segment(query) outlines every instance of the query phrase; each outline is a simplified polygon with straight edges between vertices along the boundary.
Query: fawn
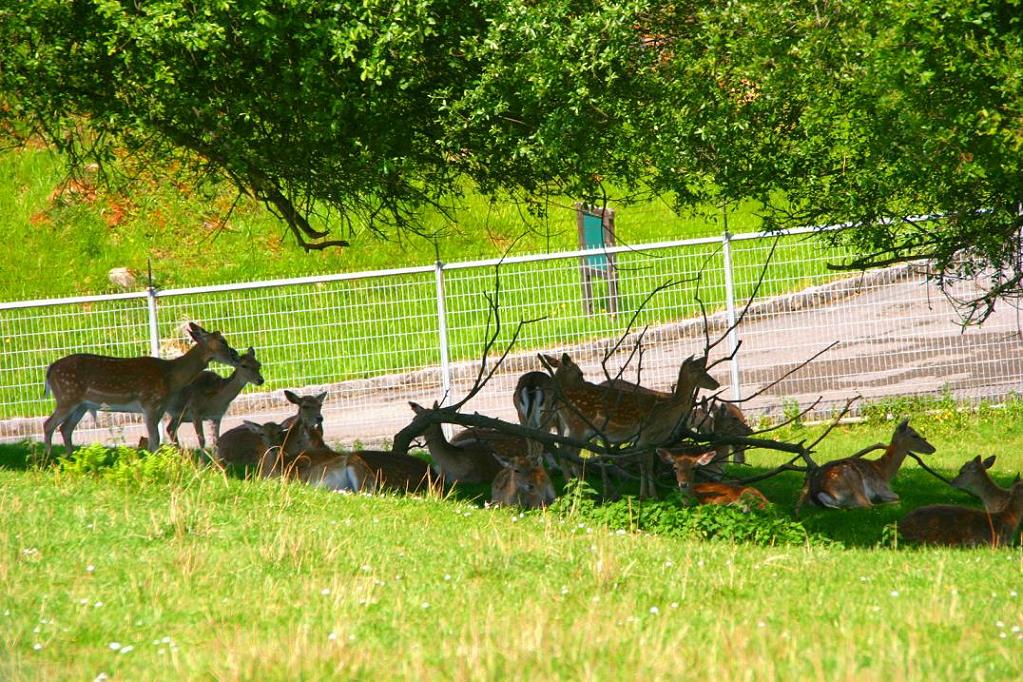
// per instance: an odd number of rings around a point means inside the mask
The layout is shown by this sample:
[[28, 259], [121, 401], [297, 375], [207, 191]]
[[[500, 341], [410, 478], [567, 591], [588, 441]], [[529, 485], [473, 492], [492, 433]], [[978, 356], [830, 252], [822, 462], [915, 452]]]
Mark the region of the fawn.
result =
[[989, 545], [995, 547], [1012, 544], [1023, 517], [1023, 482], [1017, 482], [1012, 485], [1007, 503], [1000, 511], [992, 512], [952, 505], [931, 505], [915, 509], [898, 522], [898, 529], [906, 540], [920, 543], [956, 546], [970, 546]]
[[169, 442], [177, 443], [177, 432], [182, 422], [191, 422], [194, 426], [200, 447], [205, 449], [206, 444], [203, 421], [211, 421], [213, 425], [213, 441], [215, 447], [220, 436], [221, 422], [230, 404], [237, 396], [247, 383], [261, 385], [265, 382], [261, 372], [261, 364], [255, 357], [254, 349], [250, 347], [245, 354], [241, 355], [233, 373], [226, 379], [213, 372], [206, 371], [201, 372], [198, 377], [173, 396], [167, 406], [168, 421], [166, 427]]
[[493, 480], [491, 491], [491, 502], [495, 505], [518, 506], [526, 508], [538, 508], [547, 506], [555, 500], [555, 491], [539, 456], [525, 453], [511, 456], [497, 456], [503, 468]]
[[762, 509], [771, 502], [759, 491], [754, 487], [716, 482], [706, 483], [693, 483], [697, 467], [705, 466], [716, 460], [717, 453], [713, 450], [697, 454], [687, 453], [677, 453], [660, 447], [657, 452], [661, 459], [673, 467], [679, 489], [686, 495], [692, 495], [699, 504], [736, 504], [751, 503]]
[[1003, 488], [993, 481], [987, 471], [994, 463], [996, 456], [991, 456], [982, 461], [979, 455], [963, 464], [957, 475], [951, 482], [953, 486], [972, 494], [983, 502], [986, 512], [996, 512], [1005, 508], [1011, 496], [1011, 488]]
[[[652, 448], [642, 456], [640, 468], [640, 497], [657, 497], [653, 473], [653, 446], [664, 445], [678, 426], [690, 417], [698, 388], [715, 389], [720, 385], [706, 372], [706, 358], [687, 357], [680, 367], [675, 392], [668, 398], [646, 391], [624, 390], [610, 386], [602, 386], [585, 381], [581, 370], [566, 353], [559, 359], [541, 355], [544, 362], [554, 370], [552, 381], [558, 419], [569, 437], [581, 440], [599, 437], [611, 445], [634, 441], [636, 446]], [[578, 448], [565, 448], [570, 454], [578, 455]]]
[[323, 425], [322, 406], [327, 394], [326, 392], [311, 396], [299, 396], [291, 391], [285, 389], [284, 394], [288, 401], [298, 406], [298, 412], [284, 420], [281, 425], [285, 432], [285, 436], [282, 446], [288, 455], [295, 455], [307, 449], [323, 446]]
[[[432, 423], [427, 427], [424, 434], [430, 454], [445, 479], [450, 482], [477, 483], [492, 483], [503, 467], [494, 455], [494, 451], [487, 443], [475, 442], [459, 445], [448, 441], [440, 424]], [[417, 415], [424, 413], [427, 409], [414, 402], [409, 402], [410, 407]], [[438, 409], [438, 404], [434, 402], [434, 409]]]
[[808, 472], [796, 508], [796, 516], [807, 500], [828, 508], [856, 508], [869, 507], [876, 503], [891, 503], [901, 499], [891, 489], [890, 482], [895, 476], [908, 453], [932, 454], [936, 449], [909, 425], [907, 420], [903, 420], [896, 428], [884, 454], [874, 461], [858, 457], [848, 457], [829, 462]]

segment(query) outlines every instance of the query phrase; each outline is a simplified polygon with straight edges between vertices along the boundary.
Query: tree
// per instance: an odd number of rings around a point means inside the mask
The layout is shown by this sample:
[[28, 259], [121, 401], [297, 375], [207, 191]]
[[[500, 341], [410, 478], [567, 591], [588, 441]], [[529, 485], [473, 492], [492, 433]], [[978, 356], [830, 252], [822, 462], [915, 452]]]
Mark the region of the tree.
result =
[[[328, 231], [358, 217], [381, 229], [414, 226], [417, 212], [428, 206], [448, 211], [466, 189], [493, 196], [506, 192], [537, 201], [560, 193], [594, 201], [668, 195], [681, 207], [759, 199], [767, 226], [854, 221], [860, 227], [840, 234], [862, 255], [838, 267], [857, 268], [929, 257], [939, 277], [990, 275], [990, 289], [967, 313], [981, 320], [1000, 295], [1023, 294], [1020, 254], [1021, 147], [1023, 143], [1023, 19], [1019, 0], [972, 0], [954, 4], [933, 0], [761, 0], [666, 3], [500, 0], [372, 0], [326, 4], [312, 0], [80, 0], [69, 3], [33, 0], [0, 9], [0, 132], [36, 132], [77, 162], [138, 156], [232, 182], [282, 216], [305, 249], [340, 243]], [[924, 226], [900, 218], [919, 213], [943, 214], [944, 220]]]
[[[599, 130], [615, 130], [620, 124], [594, 111], [601, 85], [613, 81], [635, 49], [629, 41], [634, 13], [630, 2], [593, 8], [582, 2], [539, 3], [486, 0], [430, 0], [343, 2], [252, 0], [84, 0], [68, 3], [20, 0], [0, 11], [0, 129], [12, 137], [35, 134], [63, 151], [76, 169], [91, 161], [111, 172], [122, 159], [145, 160], [150, 168], [185, 168], [198, 178], [230, 180], [285, 219], [301, 246], [310, 249], [345, 243], [330, 236], [330, 229], [358, 217], [379, 228], [414, 226], [416, 212], [426, 207], [448, 209], [470, 179], [485, 191], [560, 191], [581, 186], [605, 164]], [[545, 136], [549, 130], [587, 132], [574, 137], [572, 149], [560, 150]], [[517, 98], [515, 90], [540, 72], [550, 83], [533, 83]], [[591, 34], [583, 46], [578, 39], [581, 32]]]
[[[860, 227], [833, 236], [851, 243], [860, 255], [837, 267], [860, 268], [929, 258], [942, 284], [963, 276], [989, 275], [989, 292], [967, 305], [967, 319], [983, 320], [999, 296], [1023, 294], [1020, 248], [1023, 126], [1023, 17], [1019, 2], [904, 0], [881, 2], [754, 2], [714, 3], [699, 10], [660, 14], [661, 33], [670, 37], [670, 59], [664, 86], [673, 90], [668, 110], [654, 110], [645, 129], [658, 132], [651, 143], [656, 188], [689, 197], [693, 174], [706, 174], [720, 202], [755, 197], [764, 205], [768, 226], [852, 222]], [[903, 218], [913, 214], [940, 214], [946, 217], [938, 223], [920, 224]]]

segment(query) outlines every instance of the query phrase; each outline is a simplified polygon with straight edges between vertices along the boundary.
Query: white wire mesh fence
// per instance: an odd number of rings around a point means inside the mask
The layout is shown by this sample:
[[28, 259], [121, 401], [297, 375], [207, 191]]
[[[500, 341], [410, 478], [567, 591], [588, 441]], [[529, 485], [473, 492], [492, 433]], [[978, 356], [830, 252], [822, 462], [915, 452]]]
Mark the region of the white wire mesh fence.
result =
[[[514, 420], [511, 392], [519, 373], [539, 367], [536, 352], [569, 352], [594, 382], [616, 374], [654, 388], [669, 389], [681, 360], [719, 338], [749, 303], [733, 336], [715, 345], [711, 359], [722, 359], [741, 341], [736, 358], [714, 368], [728, 398], [743, 398], [751, 411], [780, 411], [787, 401], [806, 405], [823, 396], [819, 409], [827, 410], [858, 394], [868, 398], [951, 391], [960, 398], [999, 397], [1017, 389], [1023, 370], [1015, 309], [999, 310], [983, 327], [962, 329], [949, 302], [928, 283], [920, 267], [909, 265], [852, 275], [830, 271], [826, 265], [848, 255], [807, 229], [772, 238], [751, 234], [618, 248], [600, 252], [575, 252], [342, 275], [68, 299], [0, 304], [0, 442], [39, 437], [53, 401], [41, 393], [46, 366], [74, 351], [131, 357], [151, 353], [173, 358], [189, 346], [184, 327], [190, 320], [221, 331], [238, 350], [253, 345], [262, 364], [266, 385], [248, 388], [233, 405], [224, 429], [244, 419], [279, 419], [293, 411], [281, 393], [286, 388], [308, 393], [326, 391], [325, 417], [328, 441], [384, 443], [412, 417], [407, 401], [457, 400], [471, 388], [491, 334], [490, 364], [516, 339], [505, 363], [467, 409]], [[101, 415], [96, 424], [88, 417], [76, 432], [76, 440], [135, 441], [142, 432], [135, 415]], [[608, 279], [595, 275], [592, 301], [583, 300], [580, 265], [617, 275], [616, 299]], [[800, 368], [811, 355], [830, 347], [822, 356]]]

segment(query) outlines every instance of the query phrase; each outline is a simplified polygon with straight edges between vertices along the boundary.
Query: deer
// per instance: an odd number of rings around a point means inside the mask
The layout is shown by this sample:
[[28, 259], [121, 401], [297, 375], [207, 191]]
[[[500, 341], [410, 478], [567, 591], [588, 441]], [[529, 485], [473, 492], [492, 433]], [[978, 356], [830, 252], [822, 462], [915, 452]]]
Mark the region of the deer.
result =
[[260, 461], [258, 469], [261, 476], [268, 478], [284, 478], [288, 480], [296, 480], [315, 487], [320, 487], [333, 491], [364, 492], [375, 492], [377, 488], [377, 474], [357, 453], [340, 453], [326, 447], [321, 446], [307, 449], [296, 455], [289, 455], [280, 448], [268, 448]]
[[285, 437], [282, 446], [288, 455], [295, 455], [307, 449], [324, 446], [323, 437], [323, 425], [322, 406], [327, 394], [326, 392], [311, 396], [300, 396], [289, 390], [285, 390], [284, 394], [286, 399], [298, 407], [298, 412], [284, 420], [281, 425], [285, 432]]
[[1012, 544], [1023, 517], [1023, 481], [1013, 483], [1006, 506], [995, 512], [952, 505], [931, 505], [915, 509], [898, 522], [898, 529], [905, 540], [927, 544], [970, 547], [988, 545], [995, 547]]
[[219, 439], [216, 451], [216, 459], [223, 464], [234, 465], [257, 466], [270, 451], [276, 452], [284, 441], [285, 431], [280, 424], [273, 421], [261, 424], [245, 420], [242, 425], [233, 428], [222, 434]]
[[[597, 385], [586, 381], [580, 369], [565, 352], [560, 359], [549, 356], [540, 357], [553, 370], [552, 383], [558, 419], [569, 438], [585, 441], [598, 435], [611, 445], [634, 441], [636, 447], [648, 449], [641, 460], [640, 473], [640, 497], [652, 498], [657, 496], [653, 473], [653, 447], [664, 444], [679, 425], [689, 418], [694, 405], [696, 392], [701, 388], [712, 390], [720, 386], [706, 371], [706, 357], [685, 359], [680, 367], [675, 391], [668, 399], [656, 394]], [[578, 448], [566, 448], [570, 455], [578, 455]]]
[[[752, 433], [747, 417], [741, 408], [730, 402], [717, 398], [711, 402], [705, 396], [691, 412], [687, 423], [690, 428], [704, 434], [744, 437]], [[745, 463], [744, 446], [721, 445], [716, 447], [717, 455], [713, 464], [703, 468], [702, 472], [719, 479], [724, 473], [721, 463], [725, 461], [730, 451], [735, 463]], [[610, 379], [599, 384], [603, 386], [655, 396], [664, 400], [670, 399], [673, 394], [645, 387], [637, 383], [621, 379]]]
[[[484, 483], [492, 483], [497, 475], [502, 471], [502, 464], [495, 458], [494, 449], [483, 443], [457, 445], [448, 441], [440, 424], [432, 423], [425, 430], [424, 435], [430, 455], [446, 481], [471, 484]], [[414, 402], [408, 402], [411, 408], [416, 415], [426, 412], [426, 408]], [[435, 402], [433, 408], [438, 410], [438, 403]]]
[[[560, 435], [561, 431], [555, 410], [548, 409], [554, 397], [550, 385], [550, 375], [537, 371], [531, 371], [521, 375], [513, 392], [513, 401], [520, 425], [546, 432], [554, 426]], [[452, 437], [450, 443], [456, 447], [483, 449], [509, 455], [526, 451], [536, 454], [541, 454], [550, 465], [553, 460], [540, 442], [520, 436], [506, 433], [493, 428], [472, 427], [464, 430]]]
[[414, 456], [388, 451], [364, 450], [355, 452], [369, 467], [375, 478], [377, 487], [403, 493], [427, 490], [437, 493], [443, 493], [445, 478], [434, 471], [426, 461]]
[[877, 503], [893, 503], [899, 501], [899, 496], [891, 490], [890, 483], [909, 453], [929, 454], [935, 452], [934, 446], [912, 428], [906, 419], [898, 424], [884, 454], [875, 461], [856, 456], [834, 460], [808, 471], [795, 509], [797, 517], [803, 504], [808, 500], [826, 508], [868, 508]]
[[542, 462], [542, 456], [526, 453], [509, 456], [497, 455], [503, 468], [494, 479], [491, 488], [491, 503], [496, 506], [517, 506], [529, 509], [546, 507], [553, 502], [556, 496], [553, 486]]
[[658, 448], [657, 455], [673, 468], [679, 489], [684, 495], [693, 497], [698, 504], [740, 504], [751, 503], [762, 509], [771, 503], [760, 491], [753, 487], [717, 482], [694, 484], [695, 474], [698, 467], [705, 466], [715, 461], [717, 453], [714, 449], [701, 453], [676, 452], [663, 448]]
[[183, 355], [172, 360], [153, 357], [121, 358], [82, 353], [65, 356], [48, 366], [45, 382], [45, 393], [53, 395], [57, 406], [44, 424], [45, 456], [50, 457], [53, 432], [59, 427], [65, 444], [66, 453], [70, 455], [73, 449], [72, 433], [85, 413], [98, 410], [141, 413], [148, 433], [147, 440], [149, 448], [155, 450], [160, 444], [160, 422], [172, 397], [196, 378], [214, 360], [235, 367], [239, 361], [239, 356], [218, 331], [209, 332], [193, 322], [189, 324], [188, 331], [195, 344]]
[[987, 512], [996, 512], [1005, 508], [1011, 496], [1011, 488], [1004, 488], [998, 485], [990, 476], [987, 470], [994, 464], [996, 456], [992, 455], [982, 461], [979, 455], [962, 465], [956, 477], [952, 479], [951, 484], [955, 487], [970, 493], [982, 501]]
[[203, 421], [211, 421], [213, 426], [213, 442], [215, 447], [219, 439], [222, 420], [230, 404], [249, 382], [260, 386], [265, 382], [261, 372], [261, 364], [256, 358], [253, 347], [249, 347], [246, 353], [240, 356], [234, 371], [229, 377], [224, 378], [211, 371], [203, 371], [189, 384], [173, 396], [167, 406], [168, 421], [166, 425], [168, 441], [178, 444], [177, 432], [182, 422], [192, 422], [201, 448], [205, 449], [206, 443]]

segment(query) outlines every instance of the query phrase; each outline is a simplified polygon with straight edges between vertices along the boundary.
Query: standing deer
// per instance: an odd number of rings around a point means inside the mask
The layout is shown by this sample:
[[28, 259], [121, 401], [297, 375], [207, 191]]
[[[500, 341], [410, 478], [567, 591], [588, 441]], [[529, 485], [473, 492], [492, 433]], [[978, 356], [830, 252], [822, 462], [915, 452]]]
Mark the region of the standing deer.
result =
[[1023, 517], [1023, 482], [1017, 482], [1013, 485], [1007, 505], [999, 511], [994, 512], [952, 505], [931, 505], [915, 509], [898, 522], [898, 529], [906, 540], [920, 543], [956, 546], [972, 546], [989, 545], [995, 547], [1012, 544]]
[[[552, 377], [544, 372], [532, 371], [521, 375], [513, 392], [513, 401], [520, 425], [546, 432], [553, 426], [561, 433], [556, 411], [552, 409], [553, 397], [550, 382]], [[553, 461], [540, 442], [487, 427], [471, 427], [460, 432], [450, 439], [451, 445], [462, 448], [481, 449], [507, 455], [517, 454], [528, 451], [533, 454], [542, 454], [549, 464]]]
[[281, 425], [285, 432], [285, 437], [282, 446], [287, 454], [295, 455], [307, 449], [324, 446], [323, 437], [323, 425], [322, 406], [327, 394], [326, 392], [311, 396], [299, 396], [291, 391], [287, 390], [283, 392], [288, 401], [298, 406], [298, 412], [284, 420]]
[[253, 348], [250, 347], [245, 354], [241, 355], [233, 373], [229, 377], [224, 378], [211, 371], [202, 371], [198, 377], [171, 398], [167, 406], [167, 413], [170, 418], [166, 427], [168, 439], [177, 444], [177, 432], [182, 422], [191, 422], [194, 426], [200, 447], [205, 449], [206, 444], [203, 421], [211, 421], [213, 426], [213, 442], [215, 447], [219, 440], [222, 420], [230, 405], [247, 383], [261, 385], [265, 382], [261, 372], [261, 364], [256, 358]]
[[[471, 484], [480, 483], [492, 483], [497, 475], [502, 471], [502, 466], [494, 456], [494, 449], [485, 443], [477, 443], [458, 445], [448, 442], [439, 423], [431, 423], [424, 433], [429, 452], [444, 478], [449, 482], [459, 482]], [[410, 401], [409, 405], [416, 414], [422, 414], [427, 409], [416, 403]], [[439, 406], [434, 402], [434, 410]]]
[[220, 436], [218, 443], [216, 453], [217, 460], [230, 465], [257, 466], [272, 449], [275, 453], [279, 449], [284, 440], [285, 432], [281, 425], [275, 422], [270, 422], [259, 424], [246, 420], [242, 425], [231, 429]]
[[909, 425], [908, 419], [902, 421], [896, 428], [884, 454], [874, 461], [858, 457], [848, 457], [829, 462], [808, 472], [796, 508], [796, 516], [807, 499], [827, 508], [856, 508], [869, 507], [873, 504], [897, 502], [900, 498], [890, 487], [890, 482], [895, 476], [908, 453], [931, 454], [936, 449]]
[[[621, 444], [633, 441], [637, 447], [649, 449], [640, 460], [640, 497], [656, 498], [656, 489], [653, 474], [653, 447], [664, 444], [679, 425], [690, 417], [698, 388], [715, 389], [720, 385], [706, 372], [706, 358], [687, 357], [680, 367], [675, 392], [667, 398], [651, 393], [598, 385], [586, 381], [581, 370], [566, 353], [559, 360], [549, 356], [542, 356], [547, 365], [555, 370], [552, 379], [558, 418], [568, 437], [584, 441], [599, 436], [610, 444]], [[578, 448], [565, 448], [573, 455], [577, 455]]]
[[195, 323], [189, 323], [188, 331], [195, 343], [185, 354], [172, 360], [151, 357], [119, 358], [88, 354], [72, 354], [57, 360], [48, 367], [46, 374], [46, 394], [52, 393], [56, 403], [54, 411], [44, 424], [45, 455], [50, 456], [53, 432], [59, 427], [69, 456], [73, 448], [72, 433], [86, 412], [99, 410], [142, 413], [148, 434], [147, 439], [149, 447], [155, 450], [160, 444], [160, 422], [173, 395], [189, 384], [214, 360], [234, 366], [239, 362], [238, 353], [230, 346], [219, 332], [208, 332]]
[[697, 467], [708, 465], [716, 459], [717, 453], [713, 450], [697, 454], [687, 453], [676, 453], [660, 447], [657, 452], [661, 459], [673, 467], [679, 489], [686, 495], [692, 495], [699, 504], [739, 504], [750, 502], [762, 509], [771, 502], [758, 490], [752, 487], [718, 482], [693, 484]]
[[1011, 496], [1011, 488], [1001, 488], [990, 476], [987, 470], [991, 468], [996, 458], [995, 454], [982, 461], [979, 455], [963, 464], [957, 475], [951, 482], [953, 486], [970, 493], [982, 501], [987, 512], [996, 512], [1005, 508]]
[[552, 484], [543, 466], [541, 457], [524, 453], [511, 456], [497, 456], [503, 468], [494, 479], [491, 488], [491, 502], [498, 506], [517, 506], [529, 509], [545, 507], [553, 502], [556, 495]]

